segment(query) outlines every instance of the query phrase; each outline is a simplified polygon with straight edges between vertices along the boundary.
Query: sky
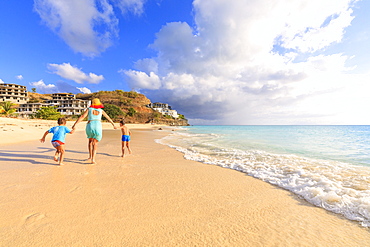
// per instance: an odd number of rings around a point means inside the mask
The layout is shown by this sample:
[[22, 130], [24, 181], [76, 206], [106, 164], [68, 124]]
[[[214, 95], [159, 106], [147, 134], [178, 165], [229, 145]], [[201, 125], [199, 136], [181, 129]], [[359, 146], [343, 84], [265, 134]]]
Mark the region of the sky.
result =
[[360, 0], [152, 0], [19, 0], [15, 1], [0, 1], [0, 83], [13, 83], [26, 86], [29, 92], [35, 87], [37, 93], [54, 93], [58, 92], [79, 93], [119, 90], [129, 91], [133, 90], [144, 94], [153, 102], [167, 103], [188, 119], [191, 125], [226, 125], [323, 124], [370, 124], [370, 115], [367, 111], [370, 105], [370, 1]]

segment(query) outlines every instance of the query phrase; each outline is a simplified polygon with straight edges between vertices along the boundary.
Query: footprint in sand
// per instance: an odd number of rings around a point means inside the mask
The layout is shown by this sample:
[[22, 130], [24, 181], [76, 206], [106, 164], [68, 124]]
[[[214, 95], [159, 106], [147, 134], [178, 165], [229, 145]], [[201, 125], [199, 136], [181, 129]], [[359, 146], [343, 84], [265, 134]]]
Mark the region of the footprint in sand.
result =
[[72, 193], [76, 191], [81, 189], [81, 186], [77, 186], [75, 187], [68, 192]]
[[34, 225], [39, 221], [46, 217], [44, 214], [40, 213], [35, 213], [30, 215], [29, 215], [25, 217], [24, 224], [26, 226], [32, 226]]

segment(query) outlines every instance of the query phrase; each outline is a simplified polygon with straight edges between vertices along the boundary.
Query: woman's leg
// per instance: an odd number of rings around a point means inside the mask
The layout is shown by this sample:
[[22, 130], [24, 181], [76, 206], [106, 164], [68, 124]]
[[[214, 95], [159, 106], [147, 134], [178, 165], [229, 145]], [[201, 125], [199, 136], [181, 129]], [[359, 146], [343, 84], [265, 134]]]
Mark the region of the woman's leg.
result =
[[95, 159], [97, 151], [98, 142], [99, 141], [93, 138], [90, 139], [92, 139], [91, 150], [91, 163], [94, 164], [96, 163]]
[[88, 148], [89, 154], [88, 160], [91, 159], [92, 159], [92, 151], [93, 149], [92, 144], [93, 146], [93, 141], [94, 139], [93, 138], [89, 138], [88, 144]]

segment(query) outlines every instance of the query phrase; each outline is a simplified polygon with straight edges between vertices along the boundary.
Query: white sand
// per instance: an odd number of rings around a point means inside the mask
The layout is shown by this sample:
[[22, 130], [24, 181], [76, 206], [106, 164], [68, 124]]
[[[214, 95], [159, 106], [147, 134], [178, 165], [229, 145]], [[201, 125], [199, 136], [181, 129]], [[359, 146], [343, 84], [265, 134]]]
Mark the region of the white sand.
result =
[[[83, 130], [67, 136], [65, 166], [58, 167], [52, 159], [54, 150], [48, 142], [41, 144], [37, 139], [48, 128], [47, 124], [35, 127], [27, 121], [38, 134], [35, 139], [25, 142], [5, 145], [1, 137], [0, 150], [0, 246], [165, 246], [347, 246], [370, 246], [370, 231], [353, 222], [309, 204], [286, 191], [233, 170], [186, 160], [182, 156], [182, 154], [166, 146], [155, 143], [154, 139], [163, 137], [168, 132], [148, 129], [133, 129], [132, 142], [133, 154], [120, 159], [120, 132], [116, 130], [106, 130], [99, 146], [96, 165], [90, 165], [84, 160], [87, 156], [87, 142]], [[5, 125], [10, 129], [8, 133], [19, 133], [18, 125]], [[13, 139], [18, 138], [14, 134], [7, 137]]]
[[[46, 130], [47, 130], [54, 126], [58, 126], [57, 121], [53, 120], [27, 119], [23, 119], [11, 118], [0, 117], [0, 144], [7, 144], [40, 139]], [[141, 124], [127, 124], [128, 128], [139, 129], [155, 129], [160, 127], [163, 125]], [[81, 130], [83, 131], [87, 122], [85, 121], [78, 124], [76, 128], [77, 130]], [[111, 124], [107, 122], [103, 122], [103, 129], [113, 129]], [[68, 121], [66, 125], [69, 128], [71, 128], [75, 121]], [[119, 122], [115, 124], [119, 127]]]

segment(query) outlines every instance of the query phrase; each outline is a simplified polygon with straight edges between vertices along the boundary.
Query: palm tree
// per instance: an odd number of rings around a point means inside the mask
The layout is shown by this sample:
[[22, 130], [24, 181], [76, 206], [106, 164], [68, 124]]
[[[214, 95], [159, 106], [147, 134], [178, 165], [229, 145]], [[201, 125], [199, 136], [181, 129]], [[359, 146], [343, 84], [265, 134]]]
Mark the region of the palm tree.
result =
[[6, 116], [8, 116], [13, 113], [16, 112], [16, 109], [12, 107], [16, 104], [11, 103], [13, 102], [6, 101], [1, 103], [0, 104], [0, 113]]

